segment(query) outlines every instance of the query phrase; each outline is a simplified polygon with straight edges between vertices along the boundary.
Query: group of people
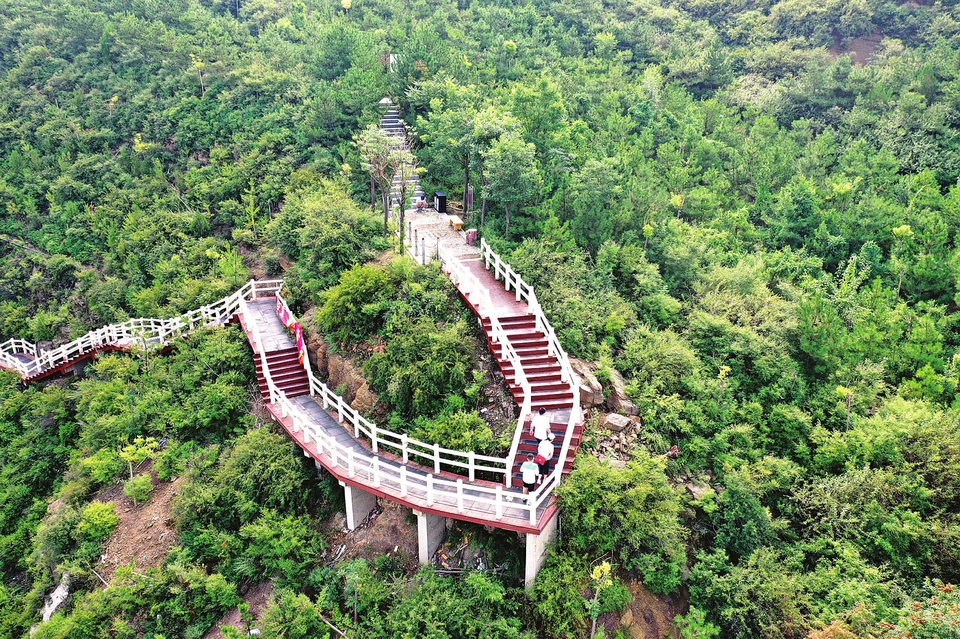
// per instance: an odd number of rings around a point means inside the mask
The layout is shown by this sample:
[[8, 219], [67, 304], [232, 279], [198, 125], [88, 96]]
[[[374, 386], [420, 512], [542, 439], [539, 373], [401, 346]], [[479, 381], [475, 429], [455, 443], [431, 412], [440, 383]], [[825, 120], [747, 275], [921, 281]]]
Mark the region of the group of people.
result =
[[546, 414], [546, 409], [541, 407], [531, 421], [530, 428], [530, 433], [537, 441], [537, 453], [528, 453], [520, 468], [523, 485], [523, 494], [527, 494], [545, 480], [546, 476], [550, 474], [551, 470], [550, 466], [555, 450], [553, 442], [555, 436], [551, 431], [549, 418]]

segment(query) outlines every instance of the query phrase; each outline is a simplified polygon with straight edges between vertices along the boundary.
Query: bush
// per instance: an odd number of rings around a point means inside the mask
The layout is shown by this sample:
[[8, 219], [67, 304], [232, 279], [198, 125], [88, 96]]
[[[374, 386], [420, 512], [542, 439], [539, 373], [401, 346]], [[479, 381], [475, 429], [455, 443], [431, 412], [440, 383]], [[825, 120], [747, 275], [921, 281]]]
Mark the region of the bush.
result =
[[463, 411], [458, 411], [453, 413], [443, 414], [435, 419], [421, 418], [416, 419], [414, 429], [410, 432], [410, 436], [428, 443], [436, 443], [445, 448], [462, 451], [473, 451], [478, 453], [487, 454], [491, 453], [494, 446], [494, 436], [492, 431], [483, 419], [477, 414]]
[[273, 580], [278, 587], [297, 588], [301, 586], [318, 553], [324, 549], [323, 539], [307, 517], [282, 517], [267, 509], [259, 519], [240, 528], [239, 537], [244, 546], [242, 553], [233, 563], [233, 571], [237, 577], [250, 581]]
[[329, 639], [329, 630], [322, 621], [317, 607], [307, 596], [288, 590], [278, 590], [271, 599], [262, 622], [262, 628], [263, 636], [267, 638], [302, 639]]
[[587, 609], [582, 595], [588, 583], [587, 566], [582, 556], [568, 553], [554, 551], [549, 554], [535, 581], [531, 594], [539, 627], [545, 636], [556, 638], [571, 639], [584, 636], [587, 626]]
[[374, 353], [364, 365], [364, 371], [374, 389], [403, 417], [410, 418], [420, 415], [435, 415], [443, 410], [447, 396], [462, 394], [467, 384], [467, 372], [474, 368], [475, 341], [468, 335], [466, 324], [461, 321], [439, 328], [429, 318], [422, 318], [411, 323], [400, 333], [392, 335], [384, 353]]
[[117, 477], [124, 469], [123, 461], [110, 449], [100, 449], [93, 455], [82, 460], [81, 464], [85, 472], [96, 482], [102, 484], [108, 483]]
[[233, 552], [234, 536], [243, 526], [257, 521], [265, 510], [273, 510], [279, 517], [305, 515], [309, 506], [317, 509], [321, 518], [332, 497], [324, 493], [325, 484], [317, 480], [313, 467], [288, 438], [265, 429], [252, 430], [239, 438], [233, 448], [222, 457], [218, 467], [213, 467], [208, 455], [215, 455], [216, 449], [195, 458], [180, 496], [174, 504], [174, 513], [183, 542], [193, 556], [205, 559], [221, 559]]
[[115, 512], [115, 504], [93, 501], [83, 508], [80, 513], [80, 519], [76, 526], [76, 531], [81, 537], [96, 541], [102, 541], [109, 537], [119, 520]]
[[126, 495], [132, 499], [136, 505], [141, 504], [149, 495], [153, 491], [154, 487], [151, 476], [148, 473], [139, 475], [124, 482], [124, 491]]
[[338, 285], [324, 293], [323, 304], [317, 315], [317, 320], [321, 329], [341, 342], [354, 342], [363, 341], [382, 327], [385, 315], [389, 307], [389, 301], [393, 293], [393, 284], [386, 270], [379, 266], [365, 265], [355, 267], [343, 273]]
[[664, 473], [665, 459], [652, 457], [641, 448], [625, 468], [619, 469], [589, 456], [579, 456], [570, 479], [559, 487], [558, 492], [565, 517], [565, 537], [568, 547], [575, 552], [597, 555], [610, 552], [627, 569], [640, 571], [646, 585], [653, 592], [663, 594], [674, 591], [678, 587], [686, 556], [682, 541], [686, 531], [680, 523], [681, 500], [670, 486]]

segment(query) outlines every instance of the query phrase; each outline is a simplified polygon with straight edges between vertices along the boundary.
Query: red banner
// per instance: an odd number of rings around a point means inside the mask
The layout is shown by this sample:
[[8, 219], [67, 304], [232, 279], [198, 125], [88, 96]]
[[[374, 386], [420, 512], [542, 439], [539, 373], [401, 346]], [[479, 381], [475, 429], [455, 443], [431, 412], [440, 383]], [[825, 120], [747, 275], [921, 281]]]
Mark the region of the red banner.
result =
[[292, 315], [284, 300], [277, 293], [276, 298], [276, 308], [277, 314], [284, 326], [292, 331], [295, 335], [299, 361], [302, 366], [306, 360], [306, 347], [303, 336], [302, 326]]
[[282, 298], [277, 293], [276, 298], [276, 308], [277, 314], [284, 326], [292, 330], [293, 326], [296, 322], [287, 306]]
[[306, 349], [303, 337], [302, 325], [298, 322], [295, 322], [294, 327], [295, 332], [300, 364], [303, 365], [306, 357]]

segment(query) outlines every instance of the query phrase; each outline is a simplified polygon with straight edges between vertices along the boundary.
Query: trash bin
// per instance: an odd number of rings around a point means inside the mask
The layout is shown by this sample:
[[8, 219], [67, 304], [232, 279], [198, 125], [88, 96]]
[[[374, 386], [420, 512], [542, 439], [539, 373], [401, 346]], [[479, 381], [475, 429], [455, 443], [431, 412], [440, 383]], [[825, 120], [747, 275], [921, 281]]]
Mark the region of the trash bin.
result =
[[466, 244], [472, 246], [476, 244], [477, 240], [478, 232], [474, 227], [470, 229], [466, 230]]
[[435, 210], [439, 213], [447, 213], [446, 198], [446, 193], [437, 191], [434, 198], [434, 206]]

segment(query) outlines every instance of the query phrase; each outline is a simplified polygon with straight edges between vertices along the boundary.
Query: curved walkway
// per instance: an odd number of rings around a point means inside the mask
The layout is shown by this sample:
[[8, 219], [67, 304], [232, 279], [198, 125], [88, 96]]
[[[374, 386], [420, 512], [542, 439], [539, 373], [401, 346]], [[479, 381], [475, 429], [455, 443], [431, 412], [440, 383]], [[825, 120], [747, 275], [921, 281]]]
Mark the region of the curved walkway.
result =
[[[379, 443], [375, 454], [369, 445], [358, 437], [349, 422], [357, 416], [351, 408], [308, 371], [311, 393], [294, 397], [274, 392], [265, 406], [305, 452], [343, 483], [397, 502], [416, 510], [442, 516], [521, 532], [538, 533], [542, 528], [547, 510], [553, 508], [552, 500], [544, 499], [527, 504], [519, 492], [506, 489], [499, 483], [467, 479], [448, 472], [433, 472], [408, 460], [404, 462], [400, 456], [387, 454], [390, 444]], [[267, 362], [267, 353], [293, 350], [294, 342], [275, 312], [276, 301], [248, 301], [239, 316], [256, 356]]]

